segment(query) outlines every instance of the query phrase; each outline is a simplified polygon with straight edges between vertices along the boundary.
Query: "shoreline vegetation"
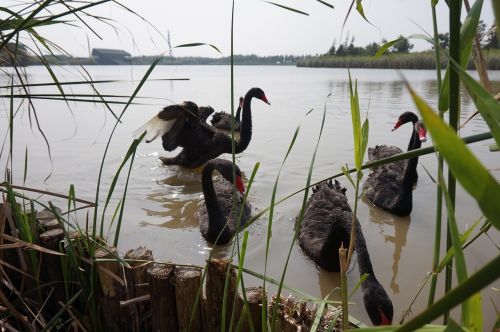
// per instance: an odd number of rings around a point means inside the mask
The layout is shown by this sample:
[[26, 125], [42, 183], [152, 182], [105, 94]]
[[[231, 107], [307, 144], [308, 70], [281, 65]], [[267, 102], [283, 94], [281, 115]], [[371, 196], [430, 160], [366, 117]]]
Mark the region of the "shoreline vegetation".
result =
[[[234, 65], [269, 65], [306, 67], [317, 68], [367, 68], [390, 69], [436, 69], [436, 61], [434, 51], [403, 53], [390, 53], [376, 59], [368, 55], [326, 55], [306, 56], [284, 55], [267, 56], [247, 55], [234, 55]], [[230, 65], [230, 57], [213, 58], [207, 57], [173, 57], [165, 56], [160, 60], [159, 65]], [[45, 60], [52, 65], [103, 65], [96, 62], [93, 57], [78, 57], [49, 55]], [[500, 70], [500, 50], [496, 49], [484, 50], [485, 63], [488, 70]], [[150, 65], [159, 57], [155, 56], [142, 56], [138, 57], [131, 57], [127, 65]], [[44, 65], [37, 58], [26, 56], [17, 60], [20, 65]], [[447, 60], [443, 54], [440, 64], [441, 68], [446, 68]], [[471, 58], [467, 69], [474, 69], [474, 64]]]

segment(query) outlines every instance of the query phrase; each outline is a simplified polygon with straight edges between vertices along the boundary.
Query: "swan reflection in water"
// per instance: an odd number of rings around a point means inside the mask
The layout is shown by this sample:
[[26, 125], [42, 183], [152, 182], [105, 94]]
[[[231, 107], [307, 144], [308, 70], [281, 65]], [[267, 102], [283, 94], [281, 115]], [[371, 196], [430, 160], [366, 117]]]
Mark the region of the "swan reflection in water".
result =
[[[410, 225], [411, 220], [410, 216], [402, 217], [398, 217], [375, 206], [364, 197], [363, 200], [369, 208], [369, 218], [371, 222], [379, 225], [379, 232], [384, 238], [384, 242], [390, 242], [394, 244], [394, 248], [392, 269], [393, 273], [390, 286], [395, 295], [399, 293], [399, 285], [396, 281], [398, 273], [398, 268], [404, 246], [406, 245], [407, 235]], [[394, 227], [394, 231], [393, 235], [385, 233], [390, 228], [383, 225], [388, 225]]]
[[[155, 180], [157, 187], [146, 196], [148, 200], [156, 203], [152, 205], [162, 210], [155, 210], [144, 208], [148, 216], [153, 216], [163, 220], [163, 223], [154, 225], [175, 229], [187, 229], [191, 228], [196, 229], [198, 225], [196, 214], [202, 196], [201, 183], [201, 167], [193, 170], [174, 166], [160, 168], [166, 171], [160, 175], [164, 178]], [[152, 223], [143, 222], [143, 225], [153, 225]]]

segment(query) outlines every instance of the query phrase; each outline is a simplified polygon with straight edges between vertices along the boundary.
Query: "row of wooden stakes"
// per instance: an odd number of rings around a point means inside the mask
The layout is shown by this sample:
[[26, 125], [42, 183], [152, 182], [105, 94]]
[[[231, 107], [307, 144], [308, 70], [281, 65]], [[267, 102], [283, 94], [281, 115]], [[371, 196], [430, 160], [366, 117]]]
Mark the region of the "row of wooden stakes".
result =
[[[268, 316], [277, 297], [272, 297], [268, 304], [267, 297], [260, 286], [245, 289], [245, 296], [238, 290], [236, 269], [225, 259], [211, 259], [204, 268], [195, 266], [169, 264], [155, 262], [151, 250], [143, 247], [127, 251], [121, 259], [117, 259], [117, 249], [105, 245], [96, 251], [93, 258], [81, 257], [82, 262], [88, 262], [83, 269], [93, 263], [97, 269], [99, 298], [99, 304], [105, 328], [110, 331], [220, 331], [223, 326], [225, 331], [262, 331], [262, 302], [267, 303]], [[40, 276], [44, 283], [54, 283], [54, 298], [64, 298], [64, 287], [62, 283], [61, 257], [52, 253], [64, 251], [64, 242], [67, 235], [57, 220], [37, 214], [38, 229], [44, 230], [36, 236], [40, 246], [49, 250], [40, 252], [40, 263], [43, 267]], [[317, 306], [306, 302], [280, 296], [278, 306], [277, 318], [275, 322], [275, 331], [308, 331], [316, 316]], [[324, 312], [319, 322], [318, 331], [326, 331], [333, 317], [338, 319], [336, 330], [342, 322], [335, 308]], [[225, 281], [228, 280], [226, 294], [226, 313], [222, 316]], [[14, 237], [16, 232], [9, 231], [12, 227], [3, 227], [3, 231], [9, 233]], [[84, 237], [81, 233], [74, 233], [71, 238], [76, 239]], [[222, 323], [222, 317], [226, 317], [226, 321]], [[7, 261], [16, 259], [7, 257]]]

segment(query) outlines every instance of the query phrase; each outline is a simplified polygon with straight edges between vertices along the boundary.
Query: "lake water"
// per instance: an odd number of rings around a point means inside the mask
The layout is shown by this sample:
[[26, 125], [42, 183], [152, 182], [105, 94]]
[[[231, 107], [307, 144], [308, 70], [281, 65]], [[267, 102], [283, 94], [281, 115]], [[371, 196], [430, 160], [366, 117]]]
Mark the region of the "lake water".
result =
[[[256, 162], [261, 163], [249, 197], [255, 212], [269, 205], [273, 187], [279, 169], [296, 127], [300, 126], [298, 138], [280, 177], [277, 198], [282, 197], [304, 187], [310, 162], [318, 136], [323, 110], [326, 106], [326, 119], [312, 177], [317, 181], [337, 173], [344, 164], [353, 165], [353, 151], [347, 69], [247, 66], [235, 67], [235, 101], [251, 87], [258, 86], [265, 91], [271, 106], [254, 99], [252, 107], [254, 133], [248, 149], [237, 157], [237, 163], [248, 179]], [[159, 140], [149, 144], [140, 144], [129, 182], [119, 246], [121, 252], [143, 245], [152, 248], [156, 260], [203, 265], [212, 247], [200, 235], [195, 214], [202, 199], [200, 172], [161, 165], [158, 156], [177, 154], [164, 152]], [[67, 194], [70, 184], [74, 184], [78, 198], [94, 200], [99, 167], [107, 139], [114, 124], [113, 116], [102, 106], [92, 103], [33, 100], [40, 125], [50, 143], [51, 160], [32, 113], [26, 111], [18, 112], [14, 140], [14, 176], [16, 184], [22, 184], [25, 150], [28, 154], [28, 176], [26, 186]], [[420, 158], [418, 171], [420, 175], [414, 195], [414, 208], [410, 217], [398, 218], [361, 200], [358, 213], [376, 275], [387, 291], [394, 304], [394, 323], [398, 322], [402, 313], [409, 305], [431, 267], [434, 236], [435, 204], [435, 186], [422, 167], [436, 175], [436, 159], [433, 154]], [[128, 108], [111, 142], [103, 174], [103, 188], [109, 188], [113, 176], [132, 141], [132, 132], [154, 115], [165, 105], [190, 100], [200, 105], [210, 105], [217, 110], [230, 111], [230, 68], [223, 66], [158, 66], [142, 89], [135, 104]], [[406, 149], [412, 126], [406, 125], [394, 132], [390, 132], [399, 114], [405, 111], [417, 112], [397, 71], [389, 70], [370, 70], [352, 69], [351, 74], [358, 82], [362, 115], [368, 114], [370, 121], [369, 145], [390, 144]], [[275, 211], [267, 275], [279, 280], [292, 239], [294, 221], [302, 203], [303, 195], [299, 194], [278, 205]], [[285, 283], [316, 297], [323, 297], [340, 284], [338, 274], [321, 271], [294, 243]], [[86, 68], [94, 80], [111, 79], [119, 82], [95, 85], [101, 94], [130, 96], [147, 68], [140, 66], [130, 67], [92, 66]], [[245, 263], [248, 269], [263, 273], [268, 214], [251, 226]], [[465, 251], [470, 274], [499, 254], [494, 244], [500, 242], [498, 231], [491, 229], [489, 238], [484, 236]], [[437, 101], [435, 71], [401, 71], [417, 92], [434, 107]], [[462, 233], [481, 216], [476, 203], [459, 187], [457, 197], [457, 216]], [[498, 179], [500, 159], [498, 154], [487, 151], [491, 140], [470, 145], [473, 151]], [[500, 308], [499, 296], [489, 286], [482, 293], [485, 326], [491, 330], [496, 317], [492, 301]], [[50, 77], [43, 67], [30, 67], [26, 69], [30, 83], [50, 82]], [[351, 314], [368, 323], [359, 290], [352, 300]], [[486, 125], [478, 118], [468, 123], [462, 131], [463, 136], [487, 131]], [[75, 68], [59, 67], [56, 71], [60, 81], [81, 80]], [[412, 308], [412, 316], [426, 307], [428, 292], [426, 287]], [[5, 111], [9, 105], [8, 99], [3, 99], [0, 111], [0, 132], [5, 136], [7, 124]], [[475, 110], [471, 100], [463, 97], [462, 122]], [[90, 87], [72, 85], [63, 87], [69, 93], [91, 93]], [[109, 209], [109, 216], [114, 212], [124, 186], [121, 181]], [[352, 207], [354, 191], [345, 178], [339, 180], [348, 190], [347, 194]], [[359, 277], [356, 266], [349, 274], [349, 285], [353, 288]], [[57, 93], [54, 88], [38, 87], [31, 89], [31, 93]], [[217, 257], [229, 255], [231, 246], [216, 248]], [[500, 72], [490, 72], [498, 93]], [[246, 285], [261, 284], [256, 278], [246, 277]], [[166, 78], [190, 78], [182, 81], [152, 80]], [[124, 107], [112, 104], [113, 111], [119, 114]], [[5, 149], [1, 161], [2, 168], [6, 164]], [[46, 196], [39, 199], [46, 201], [53, 198]], [[431, 139], [422, 146], [432, 145]], [[500, 287], [498, 280], [492, 287]], [[107, 217], [105, 229], [110, 225]]]

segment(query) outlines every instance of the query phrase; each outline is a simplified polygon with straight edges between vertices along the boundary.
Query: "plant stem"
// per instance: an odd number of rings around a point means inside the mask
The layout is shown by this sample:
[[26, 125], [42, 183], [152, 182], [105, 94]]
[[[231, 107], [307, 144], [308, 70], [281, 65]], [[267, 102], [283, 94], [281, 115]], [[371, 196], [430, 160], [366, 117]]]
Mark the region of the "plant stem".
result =
[[[460, 28], [461, 24], [460, 20], [460, 16], [462, 1], [452, 1], [449, 3], [450, 9], [450, 55], [452, 59], [459, 63], [460, 53]], [[457, 71], [450, 66], [450, 88], [449, 97], [450, 101], [449, 120], [449, 126], [455, 130], [457, 130], [460, 106], [460, 93], [459, 89], [460, 85], [459, 79]], [[456, 182], [455, 177], [449, 169], [448, 176], [448, 189], [451, 207], [455, 211], [455, 204]], [[452, 262], [450, 262], [447, 267], [445, 274], [445, 293], [450, 292], [452, 281]], [[449, 227], [447, 230], [447, 251], [452, 245], [452, 241]], [[447, 324], [449, 316], [449, 311], [446, 311], [444, 315], [444, 323]], [[448, 215], [448, 225], [451, 221], [451, 217]]]
[[347, 272], [348, 268], [347, 255], [347, 249], [343, 248], [343, 243], [339, 249], [339, 255], [341, 274], [341, 287], [342, 309], [342, 330], [347, 330], [349, 326], [348, 311], [348, 302], [347, 279]]
[[[433, 270], [429, 294], [428, 305], [429, 306], [434, 303], [438, 275], [437, 275], [436, 271], [438, 267], [440, 258], [441, 239], [442, 227], [442, 188], [438, 184], [436, 195], [436, 218], [435, 231], [434, 250], [432, 270]], [[434, 34], [434, 45], [436, 61], [437, 88], [438, 94], [441, 89], [442, 81], [441, 73], [440, 58], [439, 35], [438, 37], [436, 11], [435, 5], [432, 5], [432, 11]], [[443, 172], [443, 157], [438, 153], [438, 172]], [[443, 118], [443, 113], [440, 111], [440, 117]]]

